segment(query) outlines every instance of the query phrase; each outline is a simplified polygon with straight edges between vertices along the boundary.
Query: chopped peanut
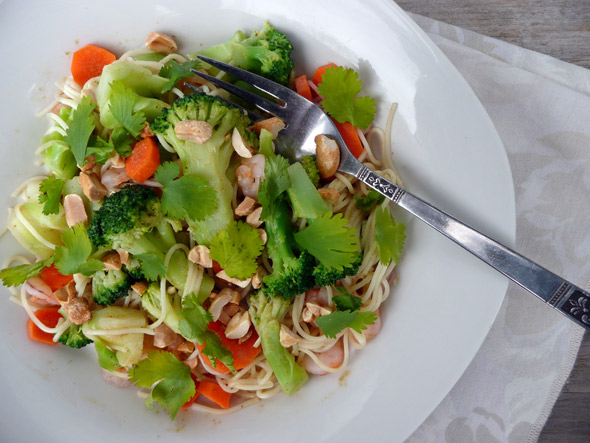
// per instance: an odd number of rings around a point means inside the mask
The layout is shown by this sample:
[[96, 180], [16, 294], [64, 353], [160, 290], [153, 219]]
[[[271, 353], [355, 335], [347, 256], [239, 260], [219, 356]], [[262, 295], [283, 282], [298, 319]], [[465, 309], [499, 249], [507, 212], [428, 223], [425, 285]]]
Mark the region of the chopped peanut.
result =
[[130, 286], [132, 287], [131, 288], [141, 296], [147, 290], [148, 286], [148, 284], [147, 283], [143, 281], [139, 281]]
[[234, 212], [239, 217], [247, 216], [253, 211], [257, 201], [250, 197], [246, 196], [242, 202], [237, 206]]
[[198, 144], [204, 144], [212, 135], [212, 126], [208, 123], [204, 121], [192, 120], [185, 120], [177, 123], [175, 127], [175, 133], [178, 138], [182, 140], [191, 141]]
[[259, 121], [255, 123], [252, 127], [253, 131], [259, 134], [261, 129], [265, 129], [273, 134], [273, 139], [276, 139], [280, 131], [286, 127], [285, 123], [279, 117], [273, 117], [268, 119]]
[[301, 340], [301, 338], [295, 334], [292, 330], [284, 325], [281, 325], [280, 332], [280, 342], [283, 347], [287, 348], [292, 346]]
[[318, 191], [321, 197], [325, 200], [327, 200], [334, 204], [338, 202], [340, 195], [339, 191], [337, 189], [329, 188], [320, 188], [322, 189], [318, 189]]
[[264, 243], [262, 244], [266, 244], [268, 239], [268, 236], [265, 230], [263, 229], [258, 229], [257, 231], [261, 240]]
[[156, 32], [152, 32], [148, 34], [145, 42], [145, 46], [152, 51], [161, 53], [170, 54], [176, 52], [177, 46], [175, 42], [172, 37], [164, 33]]
[[213, 262], [210, 256], [210, 252], [209, 248], [203, 245], [197, 245], [190, 250], [188, 255], [188, 259], [192, 262], [197, 264], [205, 268], [212, 268]]
[[230, 339], [238, 339], [246, 335], [250, 328], [251, 323], [248, 311], [244, 311], [233, 316], [227, 325], [225, 332], [226, 337]]
[[229, 277], [225, 271], [224, 269], [216, 274], [216, 277], [240, 287], [243, 288], [247, 287], [250, 284], [251, 278], [249, 278], [245, 280], [240, 280], [235, 278]]
[[260, 206], [254, 210], [247, 216], [246, 221], [248, 224], [254, 228], [258, 228], [262, 223], [262, 221], [260, 217], [262, 211], [262, 207]]
[[122, 266], [121, 258], [119, 254], [116, 252], [112, 252], [114, 253], [110, 253], [103, 257], [101, 261], [105, 264], [105, 270], [120, 270]]
[[252, 152], [243, 139], [238, 129], [234, 127], [232, 134], [232, 145], [235, 151], [240, 157], [245, 158], [252, 158]]
[[211, 314], [213, 321], [216, 321], [220, 319], [224, 306], [229, 303], [231, 299], [231, 295], [225, 294], [218, 294], [213, 300], [210, 307], [209, 306], [209, 311]]
[[68, 318], [75, 324], [80, 325], [90, 320], [92, 316], [89, 306], [88, 299], [81, 297], [73, 297], [64, 307], [65, 312]]
[[315, 137], [316, 149], [316, 163], [321, 177], [325, 179], [332, 177], [336, 173], [340, 163], [340, 151], [337, 143], [333, 140], [324, 135], [318, 135]]

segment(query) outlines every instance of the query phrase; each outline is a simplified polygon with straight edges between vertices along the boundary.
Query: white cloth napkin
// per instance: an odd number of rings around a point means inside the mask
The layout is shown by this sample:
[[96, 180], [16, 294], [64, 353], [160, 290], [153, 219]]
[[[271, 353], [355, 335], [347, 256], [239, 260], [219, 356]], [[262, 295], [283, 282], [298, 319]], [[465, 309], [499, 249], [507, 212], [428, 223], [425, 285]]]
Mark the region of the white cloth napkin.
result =
[[[493, 120], [507, 152], [514, 180], [517, 220], [516, 249], [584, 289], [590, 288], [590, 207], [588, 200], [590, 181], [590, 71], [538, 53], [417, 15], [411, 17], [423, 28], [463, 75]], [[573, 366], [585, 330], [511, 283], [496, 321], [478, 353], [464, 374], [448, 395], [408, 441], [412, 443], [419, 442], [487, 443], [492, 442], [532, 442], [536, 441]]]

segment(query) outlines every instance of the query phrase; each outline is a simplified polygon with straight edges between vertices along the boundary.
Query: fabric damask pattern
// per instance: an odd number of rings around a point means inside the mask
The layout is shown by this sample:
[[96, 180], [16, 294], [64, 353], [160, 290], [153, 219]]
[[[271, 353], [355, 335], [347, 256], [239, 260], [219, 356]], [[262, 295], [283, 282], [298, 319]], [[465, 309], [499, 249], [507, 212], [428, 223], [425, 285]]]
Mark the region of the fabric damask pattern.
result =
[[[413, 14], [413, 19], [426, 31], [466, 79], [490, 115], [506, 148], [514, 180], [517, 221], [516, 249], [585, 289], [590, 289], [590, 205], [586, 205], [590, 185], [590, 71], [481, 35]], [[412, 443], [421, 442], [485, 443], [498, 442], [535, 442], [573, 366], [584, 330], [523, 290], [511, 284], [497, 319], [480, 350], [464, 374], [449, 394], [408, 441]]]

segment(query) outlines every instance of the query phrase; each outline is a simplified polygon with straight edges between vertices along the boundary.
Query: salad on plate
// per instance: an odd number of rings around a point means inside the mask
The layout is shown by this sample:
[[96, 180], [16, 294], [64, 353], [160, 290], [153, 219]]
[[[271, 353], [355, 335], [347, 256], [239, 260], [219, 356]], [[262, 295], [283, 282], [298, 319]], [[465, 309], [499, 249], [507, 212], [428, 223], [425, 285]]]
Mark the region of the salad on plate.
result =
[[354, 349], [361, 349], [381, 330], [381, 307], [396, 281], [395, 269], [405, 242], [404, 224], [396, 222], [389, 210], [389, 201], [353, 178], [338, 173], [330, 139], [318, 138], [316, 155], [292, 164], [274, 151], [280, 131], [289, 123], [272, 116], [255, 122], [237, 105], [249, 106], [200, 76], [198, 72], [229, 77], [195, 58], [198, 53], [225, 62], [294, 88], [302, 96], [321, 105], [334, 121], [354, 156], [390, 180], [402, 184], [392, 160], [390, 134], [395, 105], [391, 109], [385, 131], [374, 126], [375, 99], [362, 95], [361, 79], [353, 69], [327, 63], [308, 77], [294, 66], [291, 41], [268, 22], [250, 35], [238, 30], [228, 41], [182, 56], [173, 37], [157, 31], [148, 34], [144, 47], [118, 56], [104, 48], [89, 44], [72, 54], [71, 76], [59, 81], [54, 102], [41, 112], [51, 123], [36, 152], [48, 174], [31, 178], [16, 189], [6, 228], [30, 255], [11, 257], [0, 272], [2, 283], [12, 291], [10, 300], [22, 306], [28, 317], [27, 334], [37, 344], [81, 348], [92, 344], [105, 381], [121, 387], [135, 385], [150, 408], [157, 402], [174, 419], [182, 407], [218, 413], [231, 412], [282, 392], [293, 396], [311, 376], [344, 371]]

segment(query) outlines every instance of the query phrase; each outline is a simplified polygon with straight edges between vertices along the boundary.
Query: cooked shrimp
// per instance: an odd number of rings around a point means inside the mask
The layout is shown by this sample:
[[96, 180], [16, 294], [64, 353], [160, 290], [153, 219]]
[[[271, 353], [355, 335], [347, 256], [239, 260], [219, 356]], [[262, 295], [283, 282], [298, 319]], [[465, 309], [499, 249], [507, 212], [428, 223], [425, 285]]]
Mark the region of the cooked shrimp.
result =
[[244, 196], [250, 197], [257, 200], [260, 181], [264, 178], [265, 159], [263, 155], [258, 154], [250, 158], [246, 158], [242, 159], [242, 163], [236, 170], [236, 177], [240, 188]]
[[[339, 339], [331, 348], [326, 351], [316, 354], [320, 362], [324, 365], [334, 369], [339, 368], [342, 364], [344, 360], [344, 348], [342, 339]], [[310, 356], [306, 354], [301, 364], [307, 372], [316, 375], [325, 375], [329, 373], [319, 366]]]

